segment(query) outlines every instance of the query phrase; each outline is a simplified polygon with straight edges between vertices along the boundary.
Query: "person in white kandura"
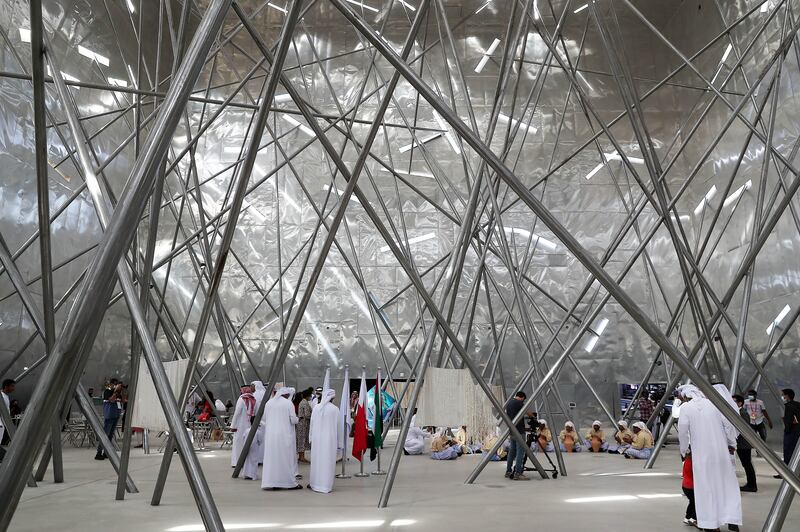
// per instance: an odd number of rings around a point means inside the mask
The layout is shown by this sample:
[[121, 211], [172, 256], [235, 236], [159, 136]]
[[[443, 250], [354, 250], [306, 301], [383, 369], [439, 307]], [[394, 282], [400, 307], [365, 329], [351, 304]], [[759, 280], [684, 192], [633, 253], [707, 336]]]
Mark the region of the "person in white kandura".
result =
[[[263, 445], [264, 437], [264, 416], [257, 427], [249, 426], [247, 431], [255, 430], [257, 431], [252, 442], [243, 467], [240, 473], [240, 477], [250, 480], [258, 479], [258, 467], [262, 460], [264, 455]], [[253, 389], [254, 405], [253, 415], [250, 416], [251, 422], [255, 412], [259, 409], [261, 402], [265, 400], [266, 389], [261, 381], [253, 381], [251, 384]]]
[[735, 437], [725, 422], [721, 413], [695, 385], [688, 384], [680, 387], [678, 391], [682, 403], [678, 423], [681, 456], [691, 455], [694, 485], [694, 492], [697, 517], [697, 527], [703, 529], [717, 529], [724, 524], [728, 525], [729, 530], [738, 530], [738, 526], [742, 524], [741, 496], [735, 471], [731, 461], [736, 448]]
[[[252, 381], [253, 393], [256, 400], [256, 409], [258, 409], [266, 394], [266, 389], [264, 385], [261, 381]], [[282, 387], [282, 383], [279, 385]]]
[[419, 455], [424, 452], [425, 444], [424, 440], [428, 433], [416, 426], [411, 426], [408, 431], [404, 446], [404, 453], [410, 455]]
[[336, 467], [337, 451], [343, 439], [344, 427], [341, 421], [339, 408], [332, 401], [336, 394], [333, 389], [328, 389], [323, 392], [322, 400], [312, 411], [309, 433], [309, 438], [313, 451], [313, 457], [310, 467], [309, 488], [316, 492], [325, 493], [331, 492], [333, 488]]
[[292, 392], [291, 388], [281, 387], [276, 393], [266, 404], [264, 411], [263, 468], [262, 489], [301, 489], [296, 480], [296, 441], [294, 427], [298, 421], [291, 399]]
[[237, 463], [244, 444], [250, 427], [251, 419], [254, 414], [256, 404], [256, 400], [249, 385], [245, 385], [240, 388], [241, 394], [237, 401], [233, 415], [231, 419], [230, 428], [233, 432], [233, 439], [231, 449], [231, 467], [235, 467]]

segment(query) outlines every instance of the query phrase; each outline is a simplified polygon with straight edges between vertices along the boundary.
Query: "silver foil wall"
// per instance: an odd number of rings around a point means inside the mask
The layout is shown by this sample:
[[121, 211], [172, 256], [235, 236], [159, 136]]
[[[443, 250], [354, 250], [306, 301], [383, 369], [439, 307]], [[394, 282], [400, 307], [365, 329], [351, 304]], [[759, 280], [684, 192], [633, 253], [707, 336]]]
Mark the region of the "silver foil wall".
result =
[[[525, 25], [509, 56], [512, 60], [492, 149], [598, 260], [642, 194], [631, 169], [649, 183], [641, 148], [627, 115], [613, 121], [626, 110], [597, 21], [582, 2], [521, 1], [513, 20], [511, 1], [434, 2], [412, 53], [415, 69], [469, 124], [471, 112], [483, 137], [495, 100], [509, 21]], [[231, 372], [224, 356], [209, 378], [209, 387], [227, 400], [231, 381], [264, 376], [284, 334], [282, 320], [296, 286], [299, 300], [307, 284], [306, 257], [322, 210], [328, 217], [345, 185], [298, 111], [280, 86], [263, 139], [220, 289], [221, 313], [205, 338], [200, 370], [209, 369], [233, 336]], [[204, 244], [195, 238], [172, 257], [172, 250], [229, 206], [234, 165], [242, 156], [265, 76], [257, 47], [230, 15], [173, 140], [156, 247], [153, 295], [162, 318], [191, 346], [203, 303], [209, 263]], [[46, 30], [100, 164], [113, 157], [103, 172], [116, 196], [121, 193], [136, 154], [133, 141], [114, 153], [136, 129], [134, 88], [141, 91], [141, 135], [168, 84], [179, 42], [183, 2], [85, 0], [43, 2]], [[716, 143], [732, 112], [718, 100], [702, 113], [714, 95], [697, 73], [685, 68], [641, 102], [642, 117], [662, 165], [673, 162], [662, 178], [673, 195], [689, 182], [675, 208], [693, 253], [711, 230], [713, 250], [701, 257], [708, 283], [719, 297], [726, 291], [750, 244], [765, 151], [763, 141], [753, 138], [739, 159], [750, 129], [738, 118]], [[419, 325], [421, 301], [361, 205], [352, 199], [337, 237], [348, 261], [333, 247], [285, 364], [285, 379], [299, 387], [318, 385], [328, 364], [337, 383], [345, 366], [367, 366], [369, 374], [395, 359], [410, 333], [406, 355], [415, 361], [433, 324], [429, 313]], [[360, 184], [382, 219], [390, 227], [431, 290], [450, 253], [481, 160], [405, 81], [399, 82]], [[736, 107], [795, 22], [796, 2], [633, 1], [669, 45], [622, 1], [597, 2], [597, 9], [617, 36], [624, 65], [641, 97], [684, 63], [669, 44], [688, 58], [707, 46], [691, 63]], [[363, 141], [392, 70], [326, 0], [315, 1], [297, 26], [283, 71], [327, 128], [329, 119], [347, 116], [328, 136], [351, 168], [359, 153], [343, 132]], [[38, 230], [31, 96], [27, 1], [3, 1], [0, 91], [0, 231], [13, 254]], [[536, 334], [528, 341], [538, 353], [576, 298], [588, 272], [503, 184], [497, 194], [515, 271], [524, 271], [525, 309]], [[464, 339], [472, 322], [467, 351], [489, 373], [496, 339], [515, 299], [509, 263], [493, 253], [502, 247], [496, 234], [476, 300], [471, 297], [485, 239], [476, 232], [476, 246], [467, 254], [452, 322]], [[794, 213], [787, 209], [756, 262], [745, 341], [762, 358], [768, 345], [767, 327], [785, 305], [800, 307], [800, 238]], [[572, 355], [603, 400], [615, 405], [618, 383], [640, 382], [658, 348], [612, 299], [600, 315], [609, 322], [591, 351], [584, 337]], [[649, 265], [639, 259], [621, 285], [664, 330], [685, 286], [670, 235], [662, 226], [647, 246]], [[84, 189], [52, 223], [54, 276], [57, 302], [78, 281], [93, 256], [101, 231], [90, 196]], [[43, 344], [37, 337], [25, 348], [35, 329], [6, 274], [0, 277], [0, 364], [12, 378], [21, 375], [21, 396], [35, 385]], [[128, 375], [132, 325], [122, 299], [107, 310], [83, 382], [97, 388], [106, 377]], [[73, 140], [64, 124], [63, 106], [49, 83], [47, 105], [57, 124], [49, 129], [50, 199], [53, 212], [79, 190], [84, 180], [70, 156]], [[792, 149], [798, 139], [798, 57], [794, 46], [782, 63], [772, 137], [772, 148], [795, 165]], [[399, 52], [420, 1], [365, 0], [351, 5]], [[509, 390], [530, 364], [518, 305], [501, 350], [502, 381]], [[563, 400], [577, 404], [569, 416], [583, 424], [602, 415], [597, 402], [569, 363], [558, 378]], [[800, 385], [798, 333], [795, 324], [766, 368], [778, 386]], [[285, 15], [282, 2], [239, 1], [267, 43], [274, 45]], [[34, 295], [40, 295], [38, 246], [32, 245], [15, 258]], [[640, 242], [632, 230], [605, 267], [618, 273]], [[673, 339], [686, 351], [699, 339], [688, 309]], [[152, 311], [150, 318], [164, 360], [178, 352]], [[741, 113], [754, 122], [771, 78], [767, 75]], [[773, 158], [766, 175], [766, 198], [778, 185], [784, 165]], [[637, 229], [644, 236], [658, 217], [649, 205], [637, 216]], [[606, 293], [595, 285], [575, 312], [580, 318]], [[193, 4], [184, 33], [191, 35], [207, 2]], [[566, 10], [554, 60], [546, 46]], [[718, 333], [732, 357], [736, 337], [725, 324]], [[726, 206], [723, 192], [735, 170], [728, 196], [749, 181], [750, 187]], [[598, 121], [603, 122], [632, 165], [627, 168]], [[665, 382], [672, 366], [668, 361], [655, 369], [653, 381]], [[579, 325], [571, 321], [558, 337], [566, 345]], [[756, 127], [766, 132], [772, 103], [768, 102]], [[728, 306], [738, 324], [742, 288]], [[313, 264], [326, 231], [321, 228], [307, 264]], [[137, 246], [144, 251], [149, 224], [143, 219]], [[212, 260], [220, 240], [218, 232], [208, 231]], [[402, 361], [392, 376], [407, 379], [412, 370]], [[207, 126], [190, 155], [182, 155], [193, 136]], [[56, 314], [59, 327], [70, 309], [69, 296]], [[739, 384], [749, 382], [754, 370], [746, 360]], [[562, 350], [556, 343], [544, 359], [551, 362]], [[579, 99], [572, 78], [589, 98]], [[736, 21], [728, 36], [717, 37]]]

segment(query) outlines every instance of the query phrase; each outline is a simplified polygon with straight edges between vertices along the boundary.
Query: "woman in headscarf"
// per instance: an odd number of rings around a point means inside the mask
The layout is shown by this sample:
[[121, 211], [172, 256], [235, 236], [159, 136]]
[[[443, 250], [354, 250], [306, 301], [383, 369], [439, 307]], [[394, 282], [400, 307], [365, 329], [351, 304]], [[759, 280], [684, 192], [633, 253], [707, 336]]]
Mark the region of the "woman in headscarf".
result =
[[624, 451], [624, 455], [626, 459], [632, 458], [639, 459], [646, 459], [650, 458], [654, 445], [652, 433], [648, 429], [644, 422], [639, 421], [633, 424], [633, 439], [631, 443], [631, 447]]
[[614, 438], [616, 442], [609, 447], [608, 452], [612, 454], [622, 454], [631, 446], [634, 436], [630, 429], [629, 430], [628, 422], [624, 420], [619, 420], [617, 424], [618, 430], [615, 434]]
[[537, 445], [533, 447], [534, 451], [538, 451], [541, 450], [547, 452], [553, 452], [552, 435], [545, 419], [539, 419], [539, 431], [537, 439]]
[[590, 446], [588, 450], [591, 452], [604, 452], [608, 450], [608, 442], [605, 441], [604, 433], [601, 427], [601, 423], [599, 420], [595, 420], [592, 425], [592, 427], [587, 433], [586, 439], [589, 443]]
[[561, 452], [581, 452], [582, 450], [578, 434], [573, 423], [571, 421], [567, 421], [564, 426], [564, 429], [559, 433], [560, 446]]
[[309, 437], [309, 432], [312, 410], [309, 400], [313, 391], [311, 387], [299, 393], [300, 399], [297, 405], [297, 410], [298, 422], [296, 426], [296, 446], [298, 454], [298, 462], [310, 463], [305, 456], [305, 452], [311, 449]]

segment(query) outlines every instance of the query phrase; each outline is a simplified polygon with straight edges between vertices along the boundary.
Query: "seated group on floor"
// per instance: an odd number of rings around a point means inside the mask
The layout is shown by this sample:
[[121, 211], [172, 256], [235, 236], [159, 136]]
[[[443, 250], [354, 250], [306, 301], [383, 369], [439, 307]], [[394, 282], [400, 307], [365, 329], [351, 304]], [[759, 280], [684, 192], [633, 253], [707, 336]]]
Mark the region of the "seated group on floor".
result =
[[464, 454], [478, 454], [487, 450], [485, 444], [471, 443], [472, 439], [468, 437], [466, 426], [461, 426], [454, 436], [451, 427], [442, 427], [437, 430], [433, 427], [427, 427], [421, 428], [414, 426], [412, 420], [412, 425], [409, 429], [404, 446], [404, 453], [408, 455], [416, 455], [423, 454], [425, 450], [425, 438], [432, 436], [430, 447], [430, 458], [436, 460], [453, 460]]
[[[582, 438], [571, 421], [567, 421], [558, 435], [558, 444], [561, 452], [573, 453], [586, 452], [618, 454], [622, 455], [627, 459], [649, 459], [654, 447], [654, 437], [645, 424], [640, 421], [633, 424], [631, 429], [625, 420], [619, 420], [613, 439], [607, 439], [600, 421], [595, 420], [590, 428]], [[497, 441], [499, 431], [486, 437], [481, 444], [471, 443], [466, 426], [461, 426], [454, 435], [453, 430], [447, 427], [427, 427], [421, 428], [411, 425], [404, 444], [405, 454], [414, 455], [424, 454], [425, 448], [425, 439], [430, 438], [430, 458], [436, 460], [453, 460], [464, 454], [473, 454], [489, 452]], [[531, 430], [528, 440], [534, 452], [554, 452], [554, 446], [552, 434], [546, 420], [534, 418], [534, 424], [538, 424], [538, 430]], [[506, 459], [511, 439], [507, 439], [490, 460], [497, 461]]]
[[[570, 452], [577, 453], [585, 450], [589, 452], [607, 452], [611, 454], [620, 454], [629, 459], [648, 459], [654, 447], [654, 437], [645, 424], [641, 421], [634, 423], [631, 430], [625, 420], [619, 420], [617, 430], [612, 441], [607, 440], [600, 421], [595, 420], [582, 440], [571, 420], [566, 422], [563, 429], [559, 434], [559, 449], [563, 452]], [[545, 420], [540, 419], [538, 432], [533, 439], [531, 446], [534, 451], [554, 452], [551, 432]]]

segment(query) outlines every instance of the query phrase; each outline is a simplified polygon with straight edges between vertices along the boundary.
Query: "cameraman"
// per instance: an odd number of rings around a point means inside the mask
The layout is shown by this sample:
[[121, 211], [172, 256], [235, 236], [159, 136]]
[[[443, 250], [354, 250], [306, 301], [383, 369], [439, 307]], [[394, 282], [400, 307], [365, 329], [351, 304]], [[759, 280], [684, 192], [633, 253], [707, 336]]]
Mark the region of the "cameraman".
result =
[[[523, 472], [524, 468], [525, 450], [515, 439], [510, 438], [510, 446], [508, 451], [506, 477], [515, 480], [530, 480]], [[511, 420], [522, 410], [526, 396], [525, 392], [519, 391], [515, 395], [506, 405], [506, 413]], [[523, 417], [516, 425], [517, 430], [521, 433], [525, 431], [525, 422]]]

